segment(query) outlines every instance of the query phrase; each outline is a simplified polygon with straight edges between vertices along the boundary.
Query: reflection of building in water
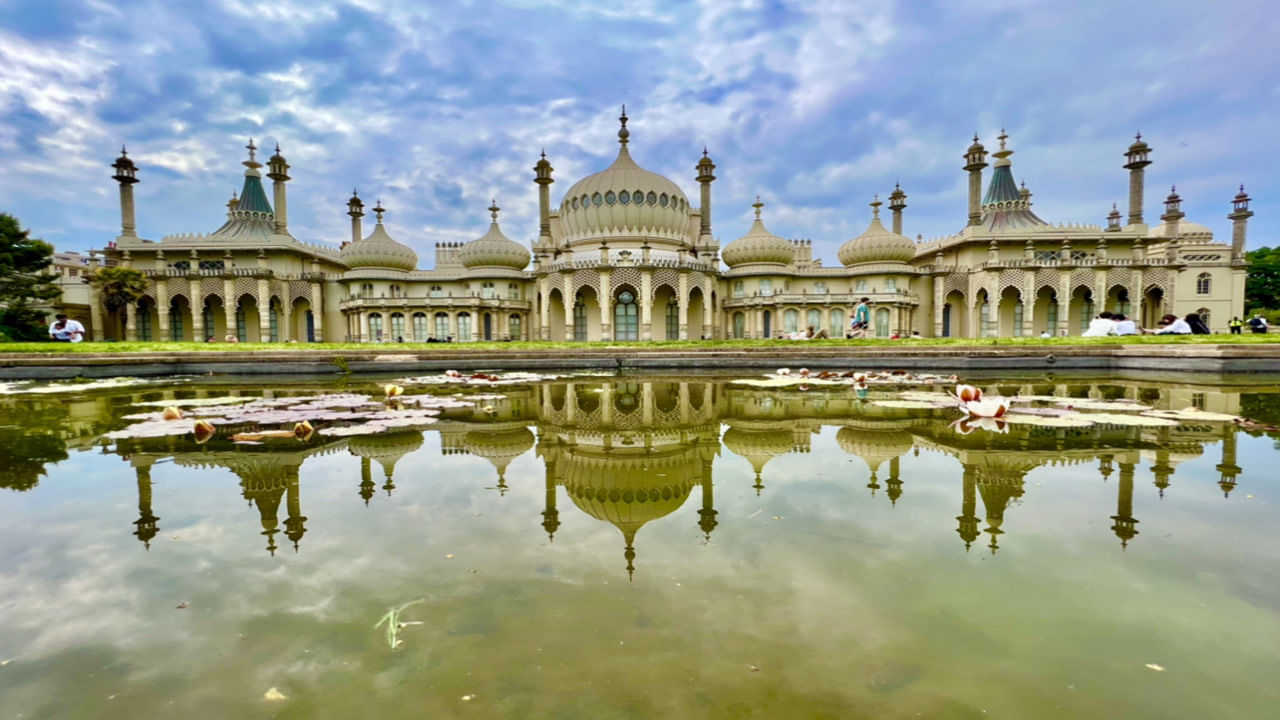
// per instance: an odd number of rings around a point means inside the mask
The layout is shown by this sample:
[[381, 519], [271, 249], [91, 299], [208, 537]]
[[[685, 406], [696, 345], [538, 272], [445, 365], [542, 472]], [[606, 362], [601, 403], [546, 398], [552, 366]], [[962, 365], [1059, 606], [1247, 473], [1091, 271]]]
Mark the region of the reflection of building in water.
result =
[[717, 524], [712, 492], [711, 466], [720, 444], [716, 407], [716, 386], [711, 383], [608, 382], [588, 385], [543, 386], [537, 451], [545, 463], [546, 502], [543, 525], [551, 538], [560, 525], [554, 487], [562, 486], [573, 503], [591, 517], [611, 523], [622, 532], [628, 575], [634, 573], [636, 533], [647, 523], [670, 514], [683, 505], [695, 486], [700, 486], [702, 497], [699, 526], [708, 539]]
[[[1148, 462], [1159, 494], [1171, 488], [1179, 463], [1203, 454], [1206, 445], [1220, 443], [1219, 486], [1228, 495], [1243, 472], [1237, 463], [1235, 429], [1232, 425], [1186, 422], [1165, 429], [1103, 424], [1080, 429], [1009, 425], [1004, 433], [980, 431], [960, 436], [950, 426], [954, 411], [893, 409], [870, 404], [844, 388], [800, 391], [661, 379], [585, 379], [576, 382], [507, 387], [496, 398], [487, 387], [474, 409], [446, 412], [431, 428], [439, 432], [442, 453], [472, 454], [491, 463], [499, 492], [528, 477], [507, 477], [514, 461], [534, 448], [544, 464], [542, 526], [551, 540], [561, 531], [560, 488], [581, 511], [620, 529], [628, 571], [634, 570], [640, 528], [677, 512], [697, 489], [700, 499], [696, 523], [707, 540], [718, 524], [710, 472], [721, 443], [751, 464], [756, 492], [763, 490], [766, 467], [782, 478], [783, 456], [809, 452], [812, 436], [833, 427], [837, 446], [866, 462], [870, 490], [883, 490], [893, 504], [904, 498], [900, 458], [914, 449], [944, 454], [960, 464], [960, 512], [955, 529], [967, 549], [985, 533], [992, 552], [1007, 542], [1008, 518], [1026, 492], [1026, 475], [1036, 468], [1057, 465], [1094, 466], [1104, 482], [1118, 473], [1116, 506], [1107, 510], [1109, 528], [1125, 547], [1138, 536], [1134, 491], [1138, 464]], [[195, 446], [188, 437], [121, 440], [115, 449], [137, 468], [139, 510], [133, 534], [146, 545], [159, 533], [159, 520], [151, 505], [150, 467], [157, 459], [171, 457], [182, 467], [225, 467], [238, 476], [244, 497], [257, 507], [269, 551], [274, 551], [281, 531], [297, 547], [308, 522], [300, 507], [300, 469], [308, 457], [344, 450], [361, 459], [360, 495], [367, 502], [376, 492], [374, 463], [382, 468], [384, 491], [395, 489], [394, 474], [425, 441], [416, 429], [327, 441], [321, 431], [308, 444], [289, 439], [258, 446], [233, 445], [223, 432], [207, 445]], [[1166, 410], [1192, 406], [1228, 413], [1238, 412], [1238, 395], [1165, 385], [1070, 382], [987, 386], [987, 391], [1099, 399], [1129, 398]], [[116, 412], [144, 398], [136, 395], [99, 404]], [[429, 460], [415, 475], [430, 473]]]

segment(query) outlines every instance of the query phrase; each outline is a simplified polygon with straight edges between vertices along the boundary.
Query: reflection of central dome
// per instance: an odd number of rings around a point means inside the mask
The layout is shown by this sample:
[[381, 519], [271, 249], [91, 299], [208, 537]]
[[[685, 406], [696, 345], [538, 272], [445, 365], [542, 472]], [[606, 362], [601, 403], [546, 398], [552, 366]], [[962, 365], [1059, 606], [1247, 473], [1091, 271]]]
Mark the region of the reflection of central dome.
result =
[[532, 448], [535, 442], [534, 435], [526, 428], [523, 427], [500, 432], [472, 431], [467, 433], [463, 440], [462, 445], [469, 453], [486, 459], [496, 468], [500, 479], [505, 478], [505, 471], [510, 462]]
[[688, 200], [679, 187], [669, 179], [639, 167], [630, 156], [627, 145], [629, 135], [624, 112], [619, 136], [621, 144], [617, 158], [608, 168], [579, 180], [567, 192], [560, 207], [560, 216], [566, 240], [570, 242], [613, 236], [633, 236], [671, 240], [683, 245], [692, 243]]
[[378, 461], [383, 468], [386, 477], [391, 479], [396, 464], [403, 456], [420, 448], [425, 440], [421, 431], [406, 431], [402, 432], [357, 436], [352, 438], [348, 445], [349, 452], [361, 458], [368, 458]]

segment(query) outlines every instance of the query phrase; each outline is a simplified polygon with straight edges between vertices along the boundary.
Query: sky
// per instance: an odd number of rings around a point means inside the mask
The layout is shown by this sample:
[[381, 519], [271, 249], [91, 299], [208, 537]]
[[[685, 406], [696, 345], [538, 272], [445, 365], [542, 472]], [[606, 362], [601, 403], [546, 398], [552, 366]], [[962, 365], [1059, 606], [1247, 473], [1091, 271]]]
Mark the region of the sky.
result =
[[138, 233], [145, 238], [217, 229], [232, 191], [240, 188], [248, 138], [269, 151], [278, 143], [290, 163], [289, 228], [298, 240], [336, 245], [350, 235], [345, 203], [354, 187], [368, 201], [383, 200], [389, 233], [419, 251], [421, 267], [430, 267], [434, 242], [472, 240], [486, 232], [490, 199], [497, 198], [506, 235], [524, 243], [537, 235], [537, 195], [532, 168], [543, 148], [554, 167], [553, 208], [573, 183], [613, 161], [620, 105], [627, 105], [632, 155], [641, 166], [673, 179], [696, 204], [695, 164], [705, 146], [717, 165], [712, 226], [722, 245], [746, 233], [757, 193], [772, 233], [813, 240], [814, 255], [833, 266], [838, 245], [867, 229], [873, 195], [887, 196], [897, 181], [908, 195], [903, 232], [928, 239], [960, 231], [967, 215], [962, 154], [976, 131], [991, 151], [1002, 127], [1008, 131], [1015, 178], [1028, 184], [1037, 214], [1051, 223], [1103, 223], [1113, 201], [1126, 213], [1128, 179], [1122, 155], [1138, 130], [1153, 148], [1147, 179], [1146, 219], [1154, 224], [1174, 183], [1188, 217], [1230, 241], [1230, 200], [1242, 182], [1253, 198], [1248, 247], [1274, 246], [1280, 225], [1280, 128], [1280, 15], [1266, 2], [1086, 2], [951, 0], [945, 2], [576, 0], [426, 3], [414, 1], [246, 0], [0, 0], [0, 208], [62, 251], [102, 247], [119, 233], [118, 191], [109, 166], [125, 143], [140, 168], [136, 192]]

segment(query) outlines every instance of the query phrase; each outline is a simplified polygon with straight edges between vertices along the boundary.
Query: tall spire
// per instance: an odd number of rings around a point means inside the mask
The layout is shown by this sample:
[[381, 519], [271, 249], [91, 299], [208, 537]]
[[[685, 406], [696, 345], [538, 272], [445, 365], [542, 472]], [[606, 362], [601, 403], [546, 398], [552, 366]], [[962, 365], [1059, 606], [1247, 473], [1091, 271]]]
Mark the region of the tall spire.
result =
[[251, 137], [249, 143], [245, 146], [249, 153], [249, 158], [241, 163], [246, 167], [244, 183], [240, 194], [241, 198], [237, 210], [241, 212], [249, 212], [269, 214], [273, 214], [272, 208], [267, 199], [261, 180], [261, 174], [258, 169], [264, 165], [256, 160], [256, 153], [257, 147]]
[[629, 132], [626, 126], [628, 119], [626, 112], [625, 104], [622, 104], [621, 113], [619, 117], [619, 121], [621, 126], [618, 135], [620, 144], [625, 147], [629, 140]]

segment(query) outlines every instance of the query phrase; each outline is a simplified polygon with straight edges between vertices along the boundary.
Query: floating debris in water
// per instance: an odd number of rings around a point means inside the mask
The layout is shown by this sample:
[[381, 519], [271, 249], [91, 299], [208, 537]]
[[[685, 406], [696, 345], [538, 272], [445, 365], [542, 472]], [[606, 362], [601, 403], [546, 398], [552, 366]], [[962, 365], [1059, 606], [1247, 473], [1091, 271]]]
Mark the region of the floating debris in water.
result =
[[390, 609], [374, 626], [374, 630], [386, 623], [386, 639], [391, 650], [395, 650], [404, 642], [398, 638], [398, 631], [409, 623], [402, 623], [399, 618], [403, 611], [414, 605], [425, 602], [425, 598], [419, 598]]
[[263, 700], [275, 702], [287, 700], [289, 696], [287, 696], [273, 686], [264, 693]]
[[1166, 668], [1158, 664], [1152, 663], [1148, 663], [1144, 666], [1147, 668], [1157, 672], [1164, 672]]

